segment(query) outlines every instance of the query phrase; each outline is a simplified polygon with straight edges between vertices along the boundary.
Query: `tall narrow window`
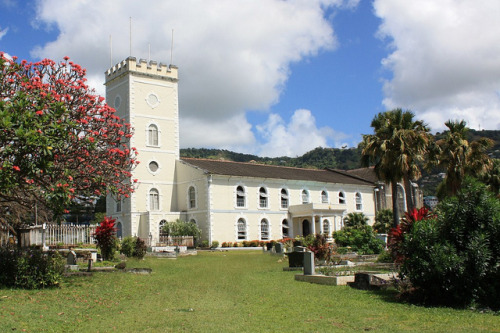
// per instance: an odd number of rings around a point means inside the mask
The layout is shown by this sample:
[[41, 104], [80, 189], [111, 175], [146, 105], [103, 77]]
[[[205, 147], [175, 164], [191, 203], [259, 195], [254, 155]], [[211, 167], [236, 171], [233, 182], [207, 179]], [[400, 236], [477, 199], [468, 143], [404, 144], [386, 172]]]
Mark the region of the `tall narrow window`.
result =
[[152, 124], [148, 126], [148, 145], [154, 146], [158, 146], [159, 142], [158, 137], [158, 128], [156, 125]]
[[345, 195], [344, 192], [340, 191], [342, 192], [339, 192], [338, 197], [339, 195], [339, 204], [344, 204], [346, 203], [345, 199]]
[[286, 189], [281, 189], [281, 195], [280, 193], [281, 201], [281, 208], [286, 209], [288, 208], [289, 204], [289, 197]]
[[120, 199], [116, 199], [116, 212], [121, 212], [122, 210], [122, 200]]
[[150, 211], [158, 211], [159, 209], [159, 191], [156, 189], [154, 188], [149, 191], [149, 195]]
[[401, 217], [403, 216], [405, 211], [406, 211], [406, 200], [405, 193], [404, 189], [402, 185], [398, 184], [397, 187], [397, 207], [399, 214], [400, 218]]
[[357, 192], [355, 195], [356, 206], [356, 210], [361, 211], [363, 207], [362, 206], [362, 198], [361, 193]]
[[246, 223], [244, 219], [242, 218], [240, 218], [237, 223], [237, 236], [238, 240], [246, 240]]
[[262, 219], [261, 222], [260, 229], [261, 227], [261, 240], [269, 240], [269, 223], [266, 219]]
[[304, 189], [302, 192], [301, 196], [302, 198], [302, 204], [305, 204], [309, 203], [309, 195], [308, 191]]
[[330, 234], [330, 225], [329, 220], [325, 219], [324, 221], [323, 219], [323, 233], [329, 236]]
[[237, 207], [245, 207], [246, 205], [245, 195], [245, 191], [243, 187], [242, 186], [238, 186], [236, 190], [236, 201]]
[[289, 228], [288, 220], [286, 219], [285, 218], [282, 222], [282, 236], [283, 238], [288, 237], [290, 237]]
[[263, 187], [262, 186], [259, 190], [259, 207], [262, 208], [267, 208], [268, 206], [268, 195], [266, 189]]
[[167, 222], [166, 220], [161, 220], [159, 224], [159, 235], [162, 236], [168, 236], [168, 234], [164, 228], [166, 226]]
[[189, 208], [195, 208], [196, 206], [196, 192], [194, 186], [191, 186], [189, 189]]
[[323, 203], [327, 203], [329, 202], [328, 197], [328, 192], [324, 190], [321, 193], [321, 202]]

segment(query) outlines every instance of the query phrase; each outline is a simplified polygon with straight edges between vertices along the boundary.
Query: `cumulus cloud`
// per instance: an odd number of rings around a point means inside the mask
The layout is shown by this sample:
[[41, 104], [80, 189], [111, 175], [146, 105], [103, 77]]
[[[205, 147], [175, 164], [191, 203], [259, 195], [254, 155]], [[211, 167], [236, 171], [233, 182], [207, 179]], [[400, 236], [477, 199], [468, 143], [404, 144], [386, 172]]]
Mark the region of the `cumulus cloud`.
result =
[[[171, 32], [174, 28], [173, 63], [179, 67], [180, 79], [181, 141], [183, 146], [217, 146], [255, 143], [251, 127], [244, 116], [247, 110], [267, 110], [277, 101], [290, 74], [290, 65], [316, 54], [322, 50], [333, 50], [337, 44], [336, 37], [328, 19], [324, 17], [327, 8], [354, 8], [360, 0], [256, 0], [243, 2], [227, 0], [198, 1], [194, 0], [178, 1], [128, 0], [80, 1], [38, 0], [38, 22], [44, 22], [48, 28], [57, 28], [60, 32], [56, 40], [40, 46], [33, 51], [34, 56], [59, 59], [67, 55], [74, 61], [83, 65], [88, 71], [89, 83], [103, 82], [103, 72], [110, 66], [110, 35], [112, 42], [113, 63], [128, 57], [130, 45], [134, 57], [148, 59], [150, 50], [152, 59], [166, 63], [170, 61], [171, 51]], [[237, 127], [239, 132], [226, 141], [223, 137]], [[129, 35], [130, 17], [132, 17], [132, 44]], [[101, 84], [97, 88], [99, 94], [105, 92]], [[211, 137], [200, 136], [200, 133], [211, 133]], [[203, 127], [207, 132], [199, 131]]]
[[384, 87], [385, 98], [384, 103], [387, 108], [400, 107], [412, 109], [435, 130], [442, 130], [447, 119], [465, 119], [472, 128], [500, 129], [500, 21], [497, 16], [500, 11], [500, 2], [496, 0], [470, 1], [446, 0], [441, 1], [427, 0], [418, 1], [374, 0], [375, 14], [383, 20], [378, 32], [381, 37], [389, 40], [392, 48], [390, 53], [383, 61], [383, 65], [392, 72], [392, 77], [385, 82]]
[[340, 147], [342, 140], [346, 138], [344, 134], [335, 132], [334, 130], [328, 127], [318, 128], [314, 117], [309, 110], [301, 109], [295, 111], [288, 124], [285, 122], [279, 114], [270, 114], [267, 122], [261, 125], [257, 126], [257, 130], [260, 135], [264, 137], [266, 143], [260, 146], [256, 152], [261, 156], [273, 157], [282, 156], [299, 156], [317, 147], [326, 147], [330, 146], [328, 140], [334, 140], [334, 146]]

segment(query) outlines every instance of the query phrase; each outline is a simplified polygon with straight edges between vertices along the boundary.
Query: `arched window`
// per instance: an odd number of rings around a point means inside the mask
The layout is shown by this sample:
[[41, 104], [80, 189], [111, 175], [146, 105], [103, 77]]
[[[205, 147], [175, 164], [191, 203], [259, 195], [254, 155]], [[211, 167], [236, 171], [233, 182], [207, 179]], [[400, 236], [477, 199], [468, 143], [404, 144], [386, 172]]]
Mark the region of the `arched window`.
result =
[[164, 229], [164, 228], [167, 223], [167, 221], [165, 220], [161, 220], [159, 224], [159, 235], [162, 236], [168, 236], [168, 234]]
[[262, 208], [267, 208], [268, 206], [268, 195], [266, 189], [263, 187], [262, 186], [259, 190], [259, 207]]
[[237, 239], [240, 240], [246, 240], [247, 235], [246, 228], [246, 223], [244, 219], [242, 218], [240, 218], [237, 223]]
[[192, 217], [189, 221], [189, 222], [194, 224], [197, 225], [197, 223], [195, 219], [193, 218]]
[[355, 198], [356, 206], [356, 210], [361, 211], [363, 209], [362, 204], [362, 198], [361, 193], [357, 192], [356, 191]]
[[286, 209], [288, 208], [289, 204], [289, 198], [288, 193], [286, 189], [281, 189], [281, 195], [280, 193], [281, 203], [281, 208]]
[[341, 191], [340, 191], [338, 195], [339, 197], [339, 204], [344, 204], [346, 203], [345, 198], [345, 193]]
[[283, 238], [288, 237], [290, 237], [289, 228], [288, 220], [286, 219], [285, 218], [282, 222], [282, 236]]
[[189, 208], [195, 208], [196, 206], [196, 192], [194, 186], [192, 186], [190, 187], [189, 188], [188, 194], [189, 198]]
[[160, 209], [159, 204], [159, 192], [156, 188], [152, 188], [149, 192], [149, 197], [150, 211], [157, 211]]
[[309, 203], [309, 195], [308, 191], [304, 189], [302, 192], [301, 196], [302, 200], [302, 204], [306, 204]]
[[236, 201], [237, 207], [245, 207], [246, 205], [246, 195], [243, 186], [238, 186], [236, 190]]
[[117, 238], [121, 239], [123, 234], [123, 230], [121, 229], [123, 229], [122, 224], [121, 222], [117, 222], [116, 227], [116, 234]]
[[158, 132], [158, 128], [156, 125], [152, 124], [148, 126], [148, 145], [153, 146], [157, 146], [159, 145]]
[[331, 231], [330, 230], [330, 223], [328, 219], [324, 219], [323, 222], [323, 233], [329, 236]]
[[262, 219], [261, 222], [260, 226], [261, 232], [261, 240], [269, 240], [269, 223], [266, 219]]
[[327, 203], [329, 202], [328, 193], [326, 190], [323, 190], [321, 193], [321, 202], [323, 203]]

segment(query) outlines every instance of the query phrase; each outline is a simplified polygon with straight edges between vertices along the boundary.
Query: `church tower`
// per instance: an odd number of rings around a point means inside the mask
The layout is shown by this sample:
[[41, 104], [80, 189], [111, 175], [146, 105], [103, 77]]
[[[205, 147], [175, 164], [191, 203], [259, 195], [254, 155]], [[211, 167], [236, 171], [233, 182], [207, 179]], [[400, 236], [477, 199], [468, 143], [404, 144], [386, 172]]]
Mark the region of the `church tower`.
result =
[[178, 75], [178, 67], [166, 65], [152, 61], [148, 62], [144, 60], [136, 61], [134, 57], [130, 57], [109, 69], [105, 74], [106, 98], [108, 105], [115, 108], [118, 116], [131, 124], [134, 134], [130, 141], [130, 146], [137, 149], [139, 163], [132, 172], [132, 181], [136, 180], [135, 191], [130, 197], [121, 200], [108, 196], [107, 201], [107, 215], [116, 219], [117, 232], [118, 236], [137, 236], [155, 242], [158, 238], [160, 222], [173, 221], [179, 218], [175, 181], [175, 166], [179, 156]]

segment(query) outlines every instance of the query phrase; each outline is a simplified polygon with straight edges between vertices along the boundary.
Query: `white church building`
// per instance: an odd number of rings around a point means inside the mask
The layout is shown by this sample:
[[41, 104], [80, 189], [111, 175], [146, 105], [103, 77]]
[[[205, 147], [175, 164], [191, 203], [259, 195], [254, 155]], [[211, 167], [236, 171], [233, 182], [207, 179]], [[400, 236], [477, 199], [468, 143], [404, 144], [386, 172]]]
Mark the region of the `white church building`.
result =
[[331, 233], [343, 227], [343, 219], [349, 212], [363, 212], [370, 220], [371, 225], [374, 221], [378, 189], [375, 183], [352, 173], [330, 169], [317, 170], [203, 159], [179, 158], [179, 145], [178, 68], [130, 57], [106, 71], [106, 97], [108, 104], [117, 110], [117, 115], [129, 122], [136, 131], [129, 144], [137, 149], [140, 163], [133, 171], [133, 179], [137, 179], [134, 193], [128, 198], [118, 201], [111, 197], [107, 197], [107, 215], [116, 219], [119, 236], [136, 236], [149, 239], [153, 245], [158, 242], [161, 225], [179, 219], [196, 223], [202, 231], [201, 238], [209, 241], [232, 242], [247, 240], [272, 240], [314, 233]]

